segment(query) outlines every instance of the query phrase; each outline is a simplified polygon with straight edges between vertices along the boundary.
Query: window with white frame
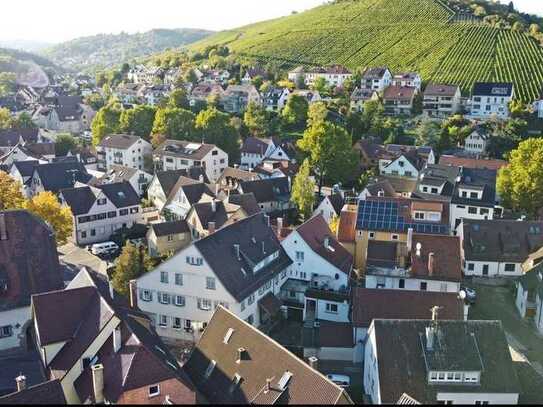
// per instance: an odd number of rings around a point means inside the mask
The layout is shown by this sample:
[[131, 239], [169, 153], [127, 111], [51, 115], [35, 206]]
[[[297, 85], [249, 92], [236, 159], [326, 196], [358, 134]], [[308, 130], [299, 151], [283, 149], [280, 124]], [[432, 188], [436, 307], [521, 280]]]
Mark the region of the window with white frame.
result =
[[304, 252], [296, 251], [296, 261], [299, 262], [304, 262], [304, 256], [305, 256]]
[[174, 317], [172, 323], [172, 328], [178, 330], [180, 330], [182, 327], [182, 319], [178, 317]]
[[160, 274], [160, 279], [161, 283], [166, 284], [170, 283], [169, 282], [169, 277], [167, 272], [163, 271]]
[[212, 310], [212, 301], [207, 299], [200, 299], [202, 298], [198, 299], [198, 307], [199, 309], [204, 311], [208, 311]]
[[159, 302], [166, 305], [170, 304], [170, 295], [166, 293], [159, 293]]
[[0, 338], [2, 338], [11, 337], [13, 334], [13, 330], [11, 325], [7, 326], [0, 327]]
[[326, 312], [328, 313], [337, 314], [338, 312], [338, 305], [336, 304], [330, 303], [326, 303]]
[[183, 275], [179, 273], [176, 273], [175, 276], [175, 285], [179, 286], [183, 286]]
[[168, 317], [165, 315], [160, 315], [159, 318], [159, 326], [162, 327], [167, 327], [168, 325]]
[[152, 294], [150, 290], [144, 289], [146, 290], [142, 290], [141, 299], [146, 302], [151, 302], [152, 300]]
[[207, 277], [206, 280], [206, 289], [211, 290], [216, 290], [216, 282], [215, 278], [211, 277]]
[[175, 295], [175, 306], [180, 307], [185, 307], [186, 303], [186, 300], [184, 296], [177, 295], [176, 297]]
[[160, 395], [160, 387], [159, 385], [149, 386], [149, 397], [155, 397], [159, 395]]
[[252, 305], [255, 301], [255, 294], [253, 294], [249, 296], [248, 299], [248, 305]]

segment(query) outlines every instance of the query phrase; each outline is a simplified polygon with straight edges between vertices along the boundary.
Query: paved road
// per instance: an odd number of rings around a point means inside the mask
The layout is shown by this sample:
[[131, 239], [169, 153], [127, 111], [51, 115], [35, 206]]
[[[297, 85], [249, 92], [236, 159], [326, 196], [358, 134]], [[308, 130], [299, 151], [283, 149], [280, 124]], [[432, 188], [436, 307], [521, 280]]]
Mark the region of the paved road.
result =
[[103, 274], [106, 274], [108, 266], [106, 262], [93, 255], [85, 248], [80, 248], [72, 243], [67, 244], [58, 248], [61, 262], [73, 267], [79, 268], [86, 267]]

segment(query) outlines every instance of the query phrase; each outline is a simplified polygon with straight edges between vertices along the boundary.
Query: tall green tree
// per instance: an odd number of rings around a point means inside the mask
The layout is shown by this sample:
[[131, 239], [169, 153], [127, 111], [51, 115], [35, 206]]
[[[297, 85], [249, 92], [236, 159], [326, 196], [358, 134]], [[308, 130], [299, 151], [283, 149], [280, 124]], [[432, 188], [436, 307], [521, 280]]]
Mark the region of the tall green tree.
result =
[[15, 120], [14, 119], [13, 126], [19, 129], [33, 129], [37, 128], [36, 124], [33, 121], [31, 116], [27, 112], [22, 112]]
[[155, 134], [160, 134], [165, 136], [169, 139], [180, 140], [194, 140], [195, 134], [195, 115], [190, 111], [179, 108], [166, 107], [157, 111], [152, 132]]
[[16, 76], [14, 73], [6, 72], [0, 72], [0, 97], [2, 97], [10, 94], [16, 91]]
[[507, 208], [517, 211], [522, 211], [534, 217], [536, 217], [543, 206], [543, 139], [529, 139], [519, 144], [518, 148], [511, 152], [509, 166], [502, 168], [499, 172], [497, 182], [497, 190], [502, 200], [502, 204]]
[[120, 118], [122, 110], [121, 105], [117, 103], [110, 103], [99, 110], [93, 120], [91, 127], [93, 139], [93, 145], [98, 145], [105, 136], [117, 133], [120, 131]]
[[78, 147], [78, 142], [75, 137], [68, 133], [63, 133], [65, 134], [60, 134], [56, 137], [55, 142], [55, 152], [57, 156], [65, 156], [71, 151], [72, 151]]
[[319, 196], [325, 181], [332, 183], [348, 180], [351, 175], [355, 172], [356, 166], [356, 155], [352, 148], [352, 137], [347, 133], [345, 129], [326, 121], [313, 121], [311, 126], [304, 132], [303, 138], [298, 141], [298, 147], [307, 154], [314, 173], [318, 176]]
[[151, 269], [151, 261], [145, 250], [142, 250], [131, 244], [127, 243], [123, 249], [116, 265], [112, 280], [112, 285], [116, 291], [125, 296], [129, 296], [129, 285], [130, 281], [138, 278]]
[[10, 112], [7, 108], [0, 108], [0, 129], [7, 129], [12, 127], [13, 125], [13, 118]]
[[312, 213], [316, 198], [315, 195], [315, 183], [310, 176], [310, 165], [309, 160], [305, 160], [295, 178], [292, 186], [291, 201], [296, 205], [300, 214], [304, 221], [310, 218]]
[[124, 133], [136, 135], [148, 141], [150, 140], [151, 131], [153, 130], [157, 109], [155, 107], [147, 105], [139, 105], [131, 109], [123, 110], [120, 117], [120, 131]]
[[196, 128], [201, 139], [207, 143], [216, 145], [227, 153], [231, 162], [235, 162], [239, 160], [240, 150], [240, 137], [239, 133], [233, 125], [228, 114], [218, 111], [216, 108], [212, 107], [200, 112], [196, 119]]
[[297, 95], [291, 95], [288, 100], [281, 114], [283, 124], [286, 128], [296, 130], [304, 128], [307, 121], [307, 118], [309, 106], [307, 100], [303, 96]]
[[268, 123], [265, 110], [254, 102], [250, 102], [244, 114], [244, 124], [249, 130], [252, 135], [256, 137], [262, 137], [266, 135], [268, 131]]
[[435, 147], [439, 145], [440, 139], [440, 125], [434, 121], [428, 120], [423, 120], [416, 129], [416, 141], [417, 145], [422, 146], [428, 146]]
[[176, 108], [189, 109], [190, 107], [186, 89], [184, 88], [177, 88], [170, 93], [168, 100], [167, 106], [172, 108]]

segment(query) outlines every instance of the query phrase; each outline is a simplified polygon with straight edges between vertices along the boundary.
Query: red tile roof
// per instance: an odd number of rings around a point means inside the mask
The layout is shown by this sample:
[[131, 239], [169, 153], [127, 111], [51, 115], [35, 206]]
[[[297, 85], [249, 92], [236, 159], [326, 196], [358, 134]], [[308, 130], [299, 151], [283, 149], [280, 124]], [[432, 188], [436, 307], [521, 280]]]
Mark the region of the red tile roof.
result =
[[[462, 281], [462, 267], [460, 245], [460, 241], [459, 237], [452, 236], [432, 235], [414, 234], [411, 256], [411, 277], [422, 277], [430, 279], [452, 281], [458, 282]], [[429, 254], [434, 253], [434, 272], [430, 276], [429, 267]], [[417, 255], [417, 246], [420, 242], [421, 247], [420, 256]]]
[[507, 161], [495, 159], [479, 159], [473, 158], [459, 157], [447, 155], [442, 155], [438, 164], [445, 165], [462, 167], [474, 169], [479, 169], [498, 170], [508, 165]]
[[351, 243], [355, 242], [356, 232], [357, 213], [352, 211], [345, 210], [341, 212], [338, 229], [338, 240], [343, 243]]
[[458, 298], [458, 294], [452, 293], [394, 290], [355, 288], [352, 294], [352, 300], [353, 312], [352, 317], [354, 326], [365, 328], [369, 327], [374, 319], [432, 319], [431, 308], [435, 306], [443, 307], [440, 313], [440, 319], [445, 320], [462, 320], [464, 315], [463, 308], [463, 302]]
[[[311, 248], [311, 249], [337, 268], [346, 273], [349, 274], [351, 270], [353, 262], [353, 257], [336, 239], [322, 215], [319, 215], [312, 218], [297, 229], [298, 233]], [[329, 246], [325, 248], [325, 241], [327, 237], [329, 240]]]

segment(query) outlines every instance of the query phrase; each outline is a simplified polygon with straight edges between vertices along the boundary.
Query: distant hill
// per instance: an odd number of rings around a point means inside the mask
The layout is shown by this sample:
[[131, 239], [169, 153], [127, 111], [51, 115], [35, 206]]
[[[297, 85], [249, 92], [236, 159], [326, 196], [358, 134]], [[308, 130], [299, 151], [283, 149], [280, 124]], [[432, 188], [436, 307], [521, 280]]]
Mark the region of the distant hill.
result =
[[493, 26], [452, 7], [454, 3], [440, 0], [338, 0], [304, 12], [215, 34], [191, 46], [191, 50], [198, 51], [219, 45], [227, 45], [230, 51], [249, 63], [259, 62], [263, 64], [272, 61], [286, 69], [300, 65], [309, 66], [335, 64], [342, 64], [352, 69], [386, 65], [396, 72], [411, 70], [420, 72], [424, 80], [459, 84], [466, 95], [475, 81], [511, 81], [515, 83], [518, 97], [524, 101], [529, 101], [539, 96], [543, 81], [543, 50], [535, 39], [528, 34], [499, 26]]
[[12, 49], [0, 48], [0, 72], [12, 73], [16, 75], [16, 82], [20, 85], [26, 85], [40, 88], [48, 85], [50, 76], [63, 70], [46, 58], [30, 53]]
[[177, 29], [173, 30], [157, 29], [145, 33], [129, 34], [125, 33], [117, 34], [103, 34], [80, 38], [67, 42], [59, 44], [42, 51], [41, 54], [49, 58], [59, 65], [74, 69], [82, 70], [111, 67], [131, 60], [163, 51], [169, 48], [181, 47], [198, 41], [212, 34], [210, 31], [195, 29]]
[[51, 43], [36, 41], [20, 39], [15, 39], [13, 40], [0, 40], [0, 47], [21, 50], [28, 52], [37, 52], [50, 47], [54, 45]]

